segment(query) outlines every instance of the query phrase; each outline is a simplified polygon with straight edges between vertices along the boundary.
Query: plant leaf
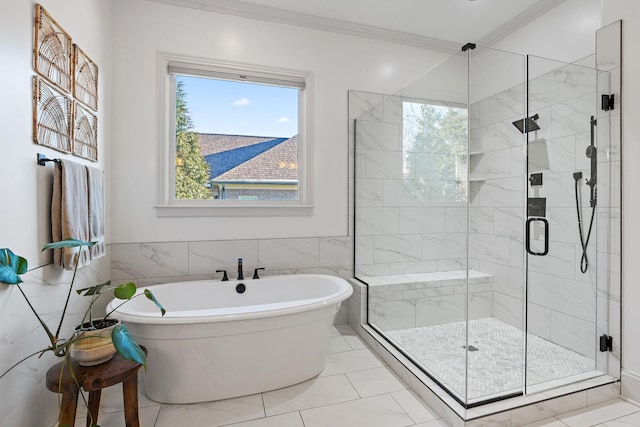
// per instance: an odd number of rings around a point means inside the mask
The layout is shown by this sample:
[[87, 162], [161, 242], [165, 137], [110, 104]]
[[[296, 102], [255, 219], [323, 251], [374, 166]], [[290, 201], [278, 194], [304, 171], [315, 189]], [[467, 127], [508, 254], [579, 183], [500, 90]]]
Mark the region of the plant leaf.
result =
[[135, 284], [131, 282], [127, 282], [129, 283], [119, 285], [114, 289], [114, 293], [115, 297], [119, 299], [126, 300], [131, 299], [135, 295], [137, 288]]
[[145, 354], [143, 351], [131, 335], [125, 325], [121, 324], [115, 326], [112, 332], [112, 340], [117, 352], [126, 359], [131, 360], [146, 366], [146, 359]]
[[18, 284], [23, 282], [19, 275], [27, 272], [28, 267], [28, 263], [26, 259], [15, 254], [9, 248], [0, 249], [0, 282], [8, 284]]
[[156, 298], [150, 290], [145, 288], [144, 291], [145, 296], [150, 300], [154, 302], [155, 304], [161, 311], [162, 316], [164, 316], [166, 312], [166, 311], [162, 305]]
[[44, 245], [42, 251], [48, 249], [71, 248], [79, 247], [84, 246], [93, 246], [99, 242], [96, 241], [92, 242], [88, 242], [69, 238], [71, 239], [66, 239], [58, 242], [48, 243]]
[[108, 281], [101, 284], [90, 287], [85, 288], [76, 290], [77, 294], [79, 295], [88, 296], [97, 295], [101, 294], [101, 290], [105, 287], [110, 285], [111, 281]]

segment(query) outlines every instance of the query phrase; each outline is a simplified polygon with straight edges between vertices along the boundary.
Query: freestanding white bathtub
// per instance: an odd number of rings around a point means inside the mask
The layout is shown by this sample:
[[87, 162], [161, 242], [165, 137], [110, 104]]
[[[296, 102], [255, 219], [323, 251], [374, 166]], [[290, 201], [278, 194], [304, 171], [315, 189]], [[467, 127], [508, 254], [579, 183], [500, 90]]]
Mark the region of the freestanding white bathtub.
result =
[[[344, 280], [334, 276], [305, 274], [301, 275], [268, 276], [254, 280], [216, 281], [212, 280], [180, 282], [156, 285], [149, 288], [168, 311], [163, 318], [154, 304], [145, 297], [136, 298], [120, 307], [113, 315], [123, 321], [138, 343], [145, 346], [148, 350], [145, 386], [147, 396], [152, 400], [164, 403], [190, 403], [216, 400], [252, 394], [284, 387], [304, 381], [317, 375], [324, 369], [330, 331], [341, 302], [353, 293], [351, 285]], [[115, 299], [106, 307], [109, 311], [119, 303]]]

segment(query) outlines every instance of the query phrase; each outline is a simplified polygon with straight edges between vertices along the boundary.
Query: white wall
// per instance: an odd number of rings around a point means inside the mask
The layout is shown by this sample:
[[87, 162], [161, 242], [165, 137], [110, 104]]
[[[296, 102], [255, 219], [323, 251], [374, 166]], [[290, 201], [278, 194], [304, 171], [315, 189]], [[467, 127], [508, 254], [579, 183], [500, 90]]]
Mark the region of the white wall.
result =
[[592, 54], [595, 50], [595, 30], [600, 27], [601, 0], [566, 0], [558, 6], [542, 16], [496, 43], [491, 47], [498, 49], [516, 53], [534, 55], [567, 62], [574, 62]]
[[[50, 205], [53, 164], [41, 167], [36, 164], [36, 153], [43, 153], [50, 157], [65, 158], [84, 163], [81, 159], [34, 144], [32, 137], [32, 123], [33, 27], [35, 0], [4, 0], [0, 6], [0, 91], [2, 98], [0, 105], [0, 127], [2, 131], [0, 142], [2, 197], [0, 204], [0, 247], [6, 247], [29, 260], [30, 272], [23, 276], [25, 282], [23, 288], [50, 327], [55, 327], [66, 296], [69, 274], [64, 274], [48, 265], [50, 253], [40, 253], [41, 245], [51, 240], [50, 221]], [[111, 26], [109, 3], [98, 0], [40, 0], [44, 7], [100, 67], [99, 119], [99, 161], [96, 165], [104, 170], [108, 167], [110, 88]], [[49, 354], [40, 359], [34, 357], [0, 380], [0, 425], [10, 427], [37, 425], [52, 425], [57, 418], [58, 409], [56, 395], [46, 390], [43, 380], [46, 369], [59, 360]], [[48, 340], [15, 286], [0, 284], [0, 373], [4, 371], [19, 359], [47, 345]], [[80, 271], [77, 283], [80, 287], [109, 279], [110, 257], [106, 256]], [[75, 325], [85, 302], [80, 298], [74, 298], [64, 329], [65, 333]], [[107, 216], [107, 234], [110, 228]]]
[[633, 0], [603, 0], [603, 17], [602, 24], [605, 25], [622, 18], [623, 39], [622, 44], [622, 101], [623, 107], [622, 118], [622, 296], [622, 391], [624, 396], [640, 403], [640, 341], [638, 340], [637, 327], [640, 321], [640, 314], [636, 308], [640, 299], [640, 288], [637, 283], [636, 257], [640, 252], [640, 226], [637, 219], [640, 214], [640, 194], [637, 190], [637, 184], [640, 180], [640, 168], [635, 164], [640, 157], [640, 130], [635, 123], [640, 115], [640, 81], [636, 78], [640, 73], [640, 58], [638, 58], [635, 42], [640, 39], [640, 2]]
[[[139, 0], [115, 0], [114, 5], [114, 21], [118, 29], [114, 34], [114, 81], [113, 154], [114, 161], [112, 218], [113, 222], [113, 239], [115, 243], [333, 236], [345, 236], [348, 232], [348, 160], [347, 90], [352, 89], [392, 92], [410, 82], [445, 55], [438, 53], [298, 27], [271, 23]], [[312, 72], [312, 94], [311, 126], [314, 212], [311, 217], [207, 218], [157, 218], [153, 207], [158, 201], [160, 138], [161, 123], [158, 118], [158, 68], [157, 56], [160, 51], [198, 57]]]

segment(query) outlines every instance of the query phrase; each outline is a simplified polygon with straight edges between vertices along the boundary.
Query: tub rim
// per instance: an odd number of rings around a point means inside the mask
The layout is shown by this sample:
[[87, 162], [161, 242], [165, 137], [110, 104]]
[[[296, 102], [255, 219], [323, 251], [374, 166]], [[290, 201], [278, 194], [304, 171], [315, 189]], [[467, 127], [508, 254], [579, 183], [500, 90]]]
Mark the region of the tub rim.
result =
[[[305, 312], [323, 308], [334, 305], [338, 305], [352, 295], [353, 287], [348, 281], [340, 277], [326, 274], [295, 274], [293, 275], [281, 275], [265, 276], [262, 280], [273, 278], [294, 276], [298, 278], [311, 277], [329, 278], [338, 283], [340, 289], [324, 297], [320, 297], [296, 300], [287, 302], [295, 305], [282, 306], [284, 303], [274, 303], [244, 306], [248, 308], [255, 307], [264, 307], [260, 310], [247, 310], [243, 312], [228, 312], [231, 307], [200, 310], [183, 310], [176, 313], [183, 315], [172, 315], [168, 310], [164, 317], [159, 311], [147, 312], [127, 310], [126, 304], [121, 307], [124, 311], [117, 309], [110, 315], [126, 322], [140, 324], [196, 324], [238, 321], [273, 317]], [[202, 280], [168, 282], [157, 285], [176, 285], [184, 283], [216, 282], [210, 279]], [[110, 313], [114, 306], [123, 302], [115, 298], [108, 303], [106, 309]], [[136, 292], [136, 296], [143, 293], [146, 288], [153, 290], [154, 285], [140, 287]], [[195, 313], [207, 311], [207, 315], [187, 315], [191, 312]], [[247, 282], [247, 280], [231, 280], [231, 285], [235, 282]]]

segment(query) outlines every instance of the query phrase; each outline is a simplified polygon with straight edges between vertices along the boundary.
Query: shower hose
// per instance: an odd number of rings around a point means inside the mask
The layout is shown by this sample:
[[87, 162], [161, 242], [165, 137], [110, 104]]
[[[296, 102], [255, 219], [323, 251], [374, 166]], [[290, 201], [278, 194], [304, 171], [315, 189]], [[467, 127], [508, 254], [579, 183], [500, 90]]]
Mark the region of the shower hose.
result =
[[587, 234], [586, 239], [583, 236], [583, 231], [582, 226], [580, 205], [579, 201], [578, 184], [579, 179], [575, 179], [575, 195], [578, 225], [581, 246], [582, 248], [582, 254], [580, 264], [580, 269], [583, 274], [587, 272], [589, 263], [587, 255], [587, 247], [589, 242], [593, 224], [595, 212], [595, 206], [592, 207], [591, 217]]

